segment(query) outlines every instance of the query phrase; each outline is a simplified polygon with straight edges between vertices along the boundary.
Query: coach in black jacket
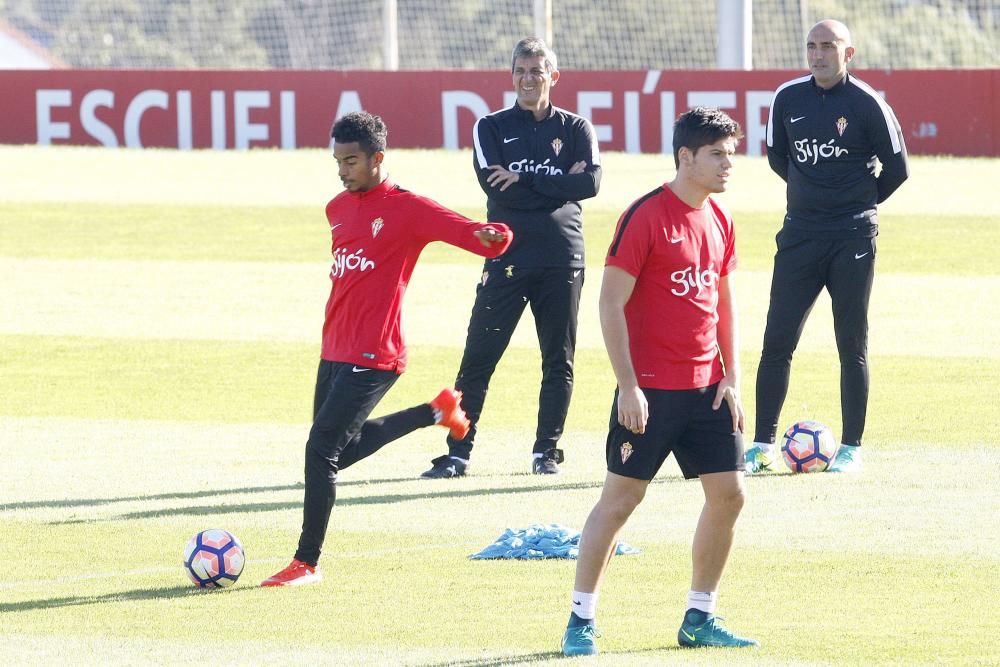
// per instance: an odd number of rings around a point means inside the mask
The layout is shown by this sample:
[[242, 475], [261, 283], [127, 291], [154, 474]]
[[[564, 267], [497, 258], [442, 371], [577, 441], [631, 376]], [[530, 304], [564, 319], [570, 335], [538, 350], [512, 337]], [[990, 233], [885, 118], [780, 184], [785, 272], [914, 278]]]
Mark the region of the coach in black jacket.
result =
[[481, 187], [487, 195], [487, 221], [504, 221], [514, 232], [514, 243], [500, 259], [486, 262], [471, 316], [464, 353], [455, 387], [463, 393], [462, 405], [473, 426], [464, 440], [448, 439], [449, 455], [438, 457], [422, 476], [430, 478], [464, 476], [491, 377], [527, 304], [531, 306], [542, 355], [542, 379], [532, 469], [535, 474], [556, 474], [563, 457], [556, 444], [562, 434], [572, 391], [578, 305], [584, 278], [584, 248], [581, 200], [596, 196], [600, 185], [601, 169], [597, 140], [592, 125], [586, 119], [550, 104], [550, 91], [560, 78], [555, 53], [538, 38], [527, 38], [516, 44], [512, 56], [512, 77], [518, 101], [511, 107], [482, 117], [474, 127], [474, 163]]
[[[847, 26], [827, 19], [816, 24], [807, 35], [807, 59], [812, 75], [790, 80], [776, 89], [767, 124], [767, 155], [770, 166], [787, 184], [787, 211], [777, 242], [768, 315], [756, 386], [755, 445], [747, 451], [747, 469], [755, 473], [771, 465], [778, 419], [788, 388], [792, 355], [809, 313], [823, 287], [830, 293], [841, 369], [842, 444], [829, 470], [836, 472], [857, 472], [861, 469], [860, 446], [865, 423], [869, 383], [867, 359], [868, 308], [874, 273], [878, 227], [876, 205], [886, 200], [908, 177], [907, 157], [901, 130], [892, 110], [875, 90], [846, 71], [855, 52]], [[881, 162], [881, 172], [876, 176], [876, 165]]]

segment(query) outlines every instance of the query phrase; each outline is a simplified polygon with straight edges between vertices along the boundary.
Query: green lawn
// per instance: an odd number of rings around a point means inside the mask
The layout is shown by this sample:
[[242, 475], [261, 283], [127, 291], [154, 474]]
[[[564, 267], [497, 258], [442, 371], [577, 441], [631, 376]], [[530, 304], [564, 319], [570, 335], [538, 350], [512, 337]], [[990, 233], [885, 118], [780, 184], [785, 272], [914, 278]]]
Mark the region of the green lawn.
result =
[[[332, 159], [322, 151], [225, 153], [0, 147], [0, 472], [0, 655], [4, 664], [189, 664], [212, 654], [252, 664], [565, 664], [557, 652], [572, 587], [573, 562], [491, 562], [466, 559], [508, 528], [555, 521], [579, 529], [601, 490], [605, 433], [613, 382], [595, 317], [602, 256], [618, 215], [630, 200], [672, 176], [669, 158], [607, 154], [602, 192], [586, 206], [588, 277], [583, 298], [576, 389], [563, 444], [569, 457], [559, 478], [540, 479], [528, 474], [540, 362], [529, 317], [521, 326], [494, 379], [469, 477], [437, 483], [416, 479], [445, 445], [441, 428], [421, 430], [343, 473], [324, 558], [325, 583], [298, 590], [262, 590], [255, 584], [289, 561], [301, 523], [302, 467], [327, 281], [329, 242], [322, 206], [337, 189]], [[773, 474], [748, 479], [749, 498], [721, 593], [721, 611], [733, 628], [762, 640], [754, 652], [678, 650], [675, 637], [690, 576], [690, 543], [702, 493], [669, 462], [622, 535], [644, 553], [614, 559], [600, 603], [601, 665], [664, 664], [1000, 664], [997, 524], [1000, 481], [1000, 274], [993, 256], [1000, 239], [1000, 206], [986, 192], [1000, 176], [1000, 160], [916, 159], [911, 180], [884, 207], [872, 317], [872, 391], [863, 476]], [[478, 270], [478, 259], [436, 243], [426, 250], [406, 298], [411, 367], [375, 412], [383, 413], [424, 401], [455, 378]], [[741, 316], [744, 400], [753, 429], [753, 384], [767, 302], [773, 239], [781, 218], [782, 187], [761, 159], [740, 158], [727, 201], [737, 221], [741, 270], [735, 276]], [[813, 313], [796, 358], [782, 422], [817, 418], [839, 431], [838, 369], [826, 297]], [[396, 181], [476, 218], [484, 208], [466, 152], [390, 151], [390, 169]], [[196, 592], [181, 573], [180, 554], [190, 535], [209, 527], [225, 527], [243, 540], [250, 561], [238, 585], [224, 592]]]

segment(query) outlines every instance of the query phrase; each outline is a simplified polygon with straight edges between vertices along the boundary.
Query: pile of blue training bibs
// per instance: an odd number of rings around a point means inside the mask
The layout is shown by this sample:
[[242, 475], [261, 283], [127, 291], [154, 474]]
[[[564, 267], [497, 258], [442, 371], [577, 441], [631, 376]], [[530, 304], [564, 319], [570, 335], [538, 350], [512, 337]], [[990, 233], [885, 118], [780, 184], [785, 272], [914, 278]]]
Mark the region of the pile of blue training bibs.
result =
[[[507, 529], [496, 541], [480, 551], [469, 556], [470, 559], [534, 559], [557, 558], [574, 559], [578, 557], [581, 533], [558, 524], [534, 524], [524, 529]], [[616, 555], [638, 554], [642, 551], [623, 542], [618, 542], [615, 552]]]

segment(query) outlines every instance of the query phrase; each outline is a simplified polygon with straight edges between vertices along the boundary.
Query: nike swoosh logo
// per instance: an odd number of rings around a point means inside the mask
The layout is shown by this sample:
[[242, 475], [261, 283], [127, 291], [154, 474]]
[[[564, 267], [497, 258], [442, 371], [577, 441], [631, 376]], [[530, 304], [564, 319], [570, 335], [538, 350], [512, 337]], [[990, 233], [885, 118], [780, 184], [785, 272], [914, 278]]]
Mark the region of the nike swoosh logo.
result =
[[683, 241], [683, 237], [680, 237], [676, 238], [672, 238], [670, 239], [670, 243], [675, 244], [679, 243]]
[[868, 255], [870, 253], [866, 252], [865, 253], [859, 254], [855, 254], [854, 258], [857, 260], [858, 259], [860, 259]]
[[353, 372], [356, 373], [364, 372], [372, 370], [371, 368], [366, 368], [355, 366], [352, 369]]
[[573, 604], [575, 605], [580, 606], [583, 604], [579, 601], [575, 601], [574, 599]]
[[692, 641], [692, 642], [696, 640], [696, 638], [694, 634], [688, 632], [682, 628], [681, 632], [688, 640]]
[[573, 276], [574, 278], [579, 276], [582, 270], [576, 270], [575, 272], [574, 270]]
[[505, 144], [510, 143], [520, 138], [518, 137], [508, 138], [504, 137], [503, 142]]
[[799, 117], [791, 117], [790, 119], [790, 123], [795, 123], [805, 118], [805, 116], [801, 116]]
[[337, 229], [340, 225], [341, 227], [343, 223], [339, 223], [339, 224], [331, 226], [331, 231]]

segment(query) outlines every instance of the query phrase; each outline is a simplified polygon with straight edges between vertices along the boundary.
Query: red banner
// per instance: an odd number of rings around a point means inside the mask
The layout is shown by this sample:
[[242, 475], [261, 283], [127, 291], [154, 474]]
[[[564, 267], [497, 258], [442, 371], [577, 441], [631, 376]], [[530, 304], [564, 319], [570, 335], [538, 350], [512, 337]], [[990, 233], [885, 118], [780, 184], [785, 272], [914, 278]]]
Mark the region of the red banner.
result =
[[[383, 116], [389, 128], [389, 145], [400, 148], [468, 148], [475, 118], [513, 103], [510, 75], [495, 71], [183, 71], [17, 70], [0, 72], [0, 143], [104, 145], [108, 146], [237, 149], [257, 147], [327, 147], [333, 118], [361, 108]], [[751, 155], [763, 154], [766, 118], [773, 90], [781, 83], [805, 73], [797, 71], [564, 71], [553, 93], [553, 103], [591, 119], [603, 150], [671, 153], [671, 126], [676, 115], [696, 105], [720, 106], [742, 124], [746, 137], [740, 149]], [[857, 75], [883, 94], [900, 120], [910, 154], [1000, 155], [1000, 70], [903, 70], [899, 71], [859, 71]]]

